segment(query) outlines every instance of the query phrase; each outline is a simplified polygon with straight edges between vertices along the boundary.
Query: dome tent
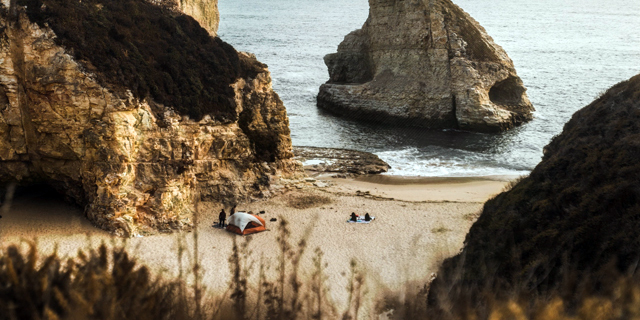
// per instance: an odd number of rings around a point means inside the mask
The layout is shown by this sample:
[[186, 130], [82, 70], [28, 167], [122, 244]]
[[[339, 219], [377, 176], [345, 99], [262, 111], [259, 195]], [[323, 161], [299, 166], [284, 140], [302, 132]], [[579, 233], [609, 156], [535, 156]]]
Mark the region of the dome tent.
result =
[[266, 230], [266, 223], [264, 219], [256, 215], [251, 214], [244, 212], [238, 212], [228, 217], [228, 224], [225, 230], [241, 235], [245, 235], [260, 232]]

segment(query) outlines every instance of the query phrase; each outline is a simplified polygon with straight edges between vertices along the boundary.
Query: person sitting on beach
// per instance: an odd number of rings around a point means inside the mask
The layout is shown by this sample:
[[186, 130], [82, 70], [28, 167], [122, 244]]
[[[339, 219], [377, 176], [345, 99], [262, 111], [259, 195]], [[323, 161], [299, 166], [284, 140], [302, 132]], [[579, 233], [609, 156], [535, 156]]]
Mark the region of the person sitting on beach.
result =
[[368, 212], [367, 214], [366, 212], [364, 220], [367, 221], [371, 221], [371, 218]]
[[219, 215], [219, 219], [218, 226], [222, 227], [220, 228], [225, 228], [226, 222], [226, 213], [223, 207]]
[[357, 220], [358, 216], [354, 213], [356, 212], [352, 212], [351, 216], [350, 221], [357, 222]]

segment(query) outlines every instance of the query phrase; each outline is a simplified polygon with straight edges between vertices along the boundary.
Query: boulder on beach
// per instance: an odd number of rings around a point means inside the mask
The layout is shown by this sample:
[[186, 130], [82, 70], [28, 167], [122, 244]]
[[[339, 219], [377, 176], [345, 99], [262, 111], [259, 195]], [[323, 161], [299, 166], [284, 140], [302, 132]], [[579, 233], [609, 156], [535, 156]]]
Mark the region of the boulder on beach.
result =
[[328, 67], [330, 80], [321, 86], [317, 99], [318, 107], [348, 118], [395, 125], [437, 128], [449, 128], [485, 132], [497, 132], [507, 130], [532, 119], [533, 107], [526, 94], [526, 89], [517, 74], [512, 61], [504, 51], [473, 18], [449, 0], [370, 0], [370, 14], [362, 28], [347, 35], [336, 53], [325, 56], [325, 62]]

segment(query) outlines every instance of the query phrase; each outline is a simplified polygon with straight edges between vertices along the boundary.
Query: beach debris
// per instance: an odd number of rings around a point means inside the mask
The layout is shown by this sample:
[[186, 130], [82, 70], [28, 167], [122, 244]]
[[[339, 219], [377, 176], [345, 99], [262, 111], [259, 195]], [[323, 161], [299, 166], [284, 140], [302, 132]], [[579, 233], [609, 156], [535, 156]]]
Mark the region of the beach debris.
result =
[[320, 188], [324, 188], [329, 186], [331, 185], [327, 183], [322, 181], [317, 181], [319, 182], [315, 182], [313, 185]]

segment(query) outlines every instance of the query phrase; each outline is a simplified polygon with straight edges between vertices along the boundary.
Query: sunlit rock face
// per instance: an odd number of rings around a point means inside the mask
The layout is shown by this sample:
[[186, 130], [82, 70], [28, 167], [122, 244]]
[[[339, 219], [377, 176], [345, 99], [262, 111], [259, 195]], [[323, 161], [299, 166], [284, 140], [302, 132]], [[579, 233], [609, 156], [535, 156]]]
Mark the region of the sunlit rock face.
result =
[[475, 131], [490, 132], [504, 131], [532, 119], [533, 108], [526, 94], [526, 90], [517, 74], [512, 61], [475, 20], [449, 0], [370, 0], [370, 14], [362, 28], [348, 34], [338, 48], [338, 52], [324, 56], [331, 80], [321, 86], [318, 98], [318, 106], [345, 117], [367, 121], [412, 126], [438, 128], [452, 128]]
[[217, 0], [149, 0], [149, 2], [163, 6], [172, 9], [176, 10], [192, 17], [199, 22], [201, 26], [209, 32], [212, 36], [216, 37], [220, 19]]
[[[214, 55], [203, 51], [207, 61], [190, 60], [188, 53], [174, 53], [175, 59], [187, 59], [186, 70], [175, 68], [178, 64], [166, 66], [164, 83], [152, 82], [140, 70], [154, 71], [158, 57], [144, 55], [137, 57], [136, 47], [107, 46], [104, 50], [79, 29], [77, 38], [93, 53], [82, 57], [68, 28], [53, 20], [59, 12], [48, 13], [46, 8], [61, 9], [52, 2], [47, 6], [44, 2], [35, 13], [20, 6], [0, 8], [0, 177], [3, 182], [17, 181], [23, 184], [46, 182], [83, 207], [88, 218], [98, 227], [125, 236], [161, 231], [168, 231], [192, 227], [195, 200], [208, 200], [228, 203], [271, 195], [270, 185], [282, 176], [299, 175], [300, 169], [293, 157], [286, 110], [278, 96], [272, 89], [269, 70], [251, 55], [238, 52], [218, 39], [211, 38], [205, 30], [197, 31], [200, 43], [209, 41], [212, 48], [220, 48]], [[198, 24], [187, 16], [163, 16], [166, 29], [172, 32], [176, 20], [184, 37], [191, 37], [187, 32]], [[201, 84], [211, 80], [208, 72], [198, 76], [197, 70], [211, 65], [216, 58], [215, 66], [225, 81], [218, 89], [209, 89]], [[106, 59], [126, 63], [129, 74], [119, 69], [115, 77], [107, 77], [101, 64]], [[109, 2], [87, 1], [77, 2], [90, 10], [109, 10]], [[125, 30], [111, 27], [121, 34], [135, 40], [135, 31]], [[178, 81], [185, 73], [193, 83], [187, 84]], [[140, 1], [139, 5], [155, 14], [150, 4]], [[55, 27], [66, 32], [61, 36], [54, 33]], [[154, 92], [163, 84], [170, 89]], [[37, 21], [40, 11], [47, 20]], [[148, 91], [139, 89], [147, 84]], [[194, 101], [192, 105], [179, 101]]]

